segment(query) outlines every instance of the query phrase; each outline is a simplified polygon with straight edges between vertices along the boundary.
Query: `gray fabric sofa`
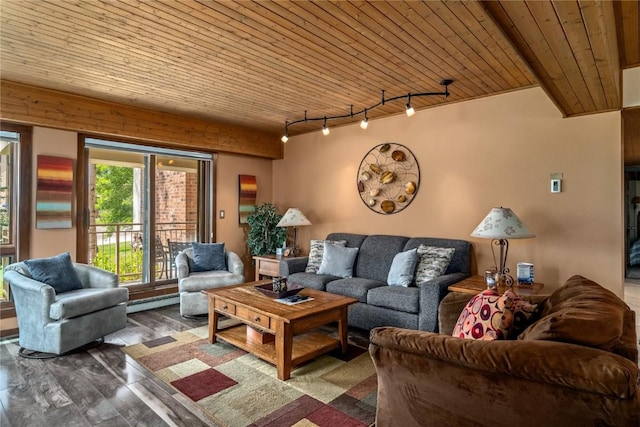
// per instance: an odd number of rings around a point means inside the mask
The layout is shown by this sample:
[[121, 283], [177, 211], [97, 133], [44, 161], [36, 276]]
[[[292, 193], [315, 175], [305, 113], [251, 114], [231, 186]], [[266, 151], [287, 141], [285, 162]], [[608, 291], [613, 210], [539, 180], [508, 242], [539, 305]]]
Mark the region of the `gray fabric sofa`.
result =
[[73, 267], [83, 288], [57, 294], [52, 286], [33, 279], [27, 266], [23, 261], [5, 267], [4, 278], [10, 285], [15, 305], [19, 328], [19, 342], [21, 347], [31, 351], [61, 355], [125, 327], [127, 322], [126, 305], [128, 298], [128, 289], [118, 287], [118, 276], [112, 273], [86, 264], [74, 263]]
[[[448, 286], [471, 276], [471, 245], [468, 241], [452, 239], [387, 235], [365, 235], [346, 233], [330, 233], [326, 239], [335, 241], [346, 240], [346, 247], [358, 247], [359, 251], [355, 262], [352, 278], [343, 278], [327, 275], [304, 272], [309, 258], [302, 257], [289, 259], [284, 258], [280, 265], [280, 275], [288, 278], [289, 282], [320, 290], [352, 297], [359, 300], [349, 307], [349, 325], [369, 330], [379, 326], [393, 326], [417, 330], [438, 332], [438, 308], [440, 302], [448, 292]], [[387, 278], [394, 256], [400, 252], [419, 247], [421, 244], [456, 249], [445, 274], [418, 287], [414, 283], [411, 287], [387, 286]]]
[[178, 287], [180, 298], [180, 314], [183, 316], [192, 316], [208, 314], [208, 300], [207, 296], [201, 292], [202, 290], [244, 283], [244, 264], [238, 255], [231, 251], [225, 251], [226, 265], [228, 270], [220, 270], [197, 272], [192, 272], [193, 259], [194, 255], [193, 248], [187, 248], [179, 253], [176, 257], [175, 264], [177, 269]]

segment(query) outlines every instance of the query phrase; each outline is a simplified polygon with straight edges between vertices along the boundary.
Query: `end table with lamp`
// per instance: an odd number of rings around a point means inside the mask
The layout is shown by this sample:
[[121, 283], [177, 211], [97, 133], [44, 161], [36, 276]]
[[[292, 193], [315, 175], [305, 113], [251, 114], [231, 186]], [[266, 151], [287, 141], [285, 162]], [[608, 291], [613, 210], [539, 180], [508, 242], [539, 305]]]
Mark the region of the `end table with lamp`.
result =
[[[486, 216], [479, 225], [475, 228], [471, 234], [472, 237], [491, 239], [491, 246], [494, 263], [493, 270], [498, 272], [501, 284], [509, 286], [514, 284], [514, 280], [509, 274], [510, 271], [506, 263], [509, 247], [509, 243], [508, 239], [523, 239], [535, 237], [510, 208], [494, 207]], [[496, 259], [494, 246], [500, 246], [499, 260]]]
[[300, 253], [297, 243], [297, 228], [300, 226], [307, 226], [312, 224], [298, 208], [289, 208], [283, 216], [276, 226], [279, 227], [293, 227], [294, 232], [294, 236], [292, 252], [291, 256], [298, 256]]

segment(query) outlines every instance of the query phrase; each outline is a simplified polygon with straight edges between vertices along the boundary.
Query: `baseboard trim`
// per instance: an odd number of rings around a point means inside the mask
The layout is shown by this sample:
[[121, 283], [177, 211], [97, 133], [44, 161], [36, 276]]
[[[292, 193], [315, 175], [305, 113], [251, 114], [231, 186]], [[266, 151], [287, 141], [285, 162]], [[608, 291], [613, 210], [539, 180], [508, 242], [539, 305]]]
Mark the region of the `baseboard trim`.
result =
[[171, 295], [164, 295], [156, 297], [140, 299], [136, 300], [130, 300], [127, 305], [127, 312], [128, 314], [152, 309], [177, 304], [179, 304], [179, 297], [176, 293]]

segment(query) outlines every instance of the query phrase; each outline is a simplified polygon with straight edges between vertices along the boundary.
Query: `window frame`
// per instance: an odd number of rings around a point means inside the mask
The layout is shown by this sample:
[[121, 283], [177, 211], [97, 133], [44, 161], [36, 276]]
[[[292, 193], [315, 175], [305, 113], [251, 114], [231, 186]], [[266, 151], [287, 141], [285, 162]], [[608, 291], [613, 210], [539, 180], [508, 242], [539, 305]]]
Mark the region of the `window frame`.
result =
[[[17, 184], [12, 187], [12, 207], [17, 206], [10, 214], [12, 218], [10, 234], [12, 232], [12, 245], [0, 245], [0, 252], [1, 256], [13, 255], [16, 262], [26, 260], [30, 255], [31, 228], [32, 218], [31, 212], [32, 200], [32, 158], [33, 148], [32, 139], [33, 131], [32, 127], [10, 123], [0, 122], [0, 129], [3, 131], [16, 132], [20, 134], [20, 139], [17, 157], [12, 164], [12, 182]], [[0, 318], [5, 318], [7, 313], [11, 318], [15, 316], [13, 301], [0, 301]], [[14, 315], [10, 316], [12, 311]]]
[[[199, 191], [210, 191], [210, 201], [205, 204], [201, 197], [198, 198], [198, 241], [208, 242], [215, 238], [214, 234], [215, 190], [215, 181], [216, 153], [200, 149], [190, 149], [179, 145], [167, 144], [154, 144], [150, 142], [120, 137], [111, 137], [79, 132], [76, 172], [77, 176], [76, 187], [76, 201], [78, 208], [76, 214], [77, 225], [76, 244], [78, 262], [88, 262], [88, 239], [89, 209], [88, 205], [89, 179], [88, 163], [89, 159], [89, 148], [86, 140], [100, 140], [114, 143], [114, 149], [118, 149], [118, 144], [129, 144], [144, 147], [149, 147], [149, 151], [173, 150], [211, 155], [210, 159], [200, 159], [208, 161], [208, 166], [203, 167], [200, 161], [198, 171], [199, 177]], [[144, 298], [177, 293], [177, 280], [173, 279], [169, 282], [157, 282], [154, 275], [149, 282], [137, 284], [120, 284], [129, 289], [129, 300]], [[148, 166], [150, 175], [149, 190], [149, 199], [155, 200], [156, 157], [158, 153], [150, 153], [151, 162]], [[149, 219], [148, 226], [155, 230], [155, 216]], [[153, 260], [155, 253], [155, 248], [151, 246], [149, 255]]]

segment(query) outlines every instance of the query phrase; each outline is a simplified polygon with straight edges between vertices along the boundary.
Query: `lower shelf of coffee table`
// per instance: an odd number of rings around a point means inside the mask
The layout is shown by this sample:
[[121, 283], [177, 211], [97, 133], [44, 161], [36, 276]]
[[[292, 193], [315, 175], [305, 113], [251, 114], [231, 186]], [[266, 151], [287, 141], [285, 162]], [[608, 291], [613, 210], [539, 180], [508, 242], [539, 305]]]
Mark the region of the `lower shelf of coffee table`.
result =
[[[340, 347], [340, 341], [320, 332], [310, 332], [293, 337], [291, 365], [294, 366], [316, 357], [327, 352]], [[275, 342], [270, 342], [262, 344], [247, 340], [247, 325], [240, 325], [216, 332], [216, 337], [221, 339], [258, 357], [275, 365], [277, 364]]]

